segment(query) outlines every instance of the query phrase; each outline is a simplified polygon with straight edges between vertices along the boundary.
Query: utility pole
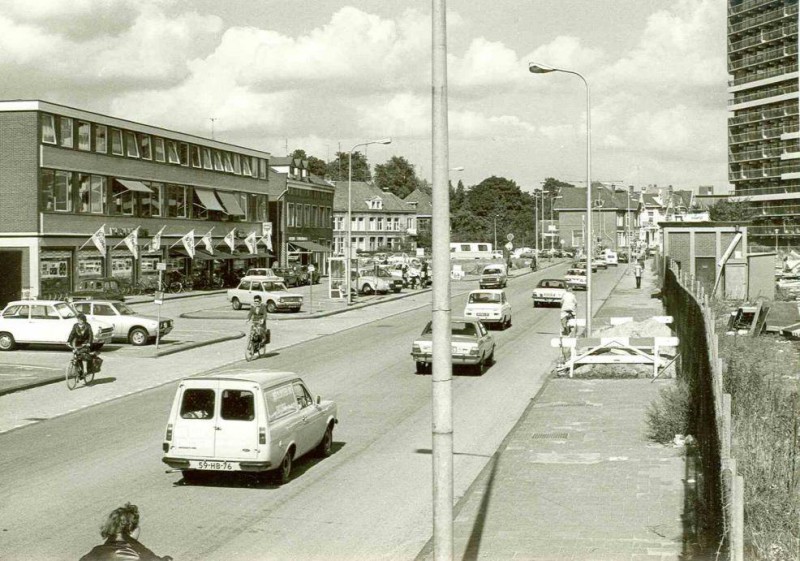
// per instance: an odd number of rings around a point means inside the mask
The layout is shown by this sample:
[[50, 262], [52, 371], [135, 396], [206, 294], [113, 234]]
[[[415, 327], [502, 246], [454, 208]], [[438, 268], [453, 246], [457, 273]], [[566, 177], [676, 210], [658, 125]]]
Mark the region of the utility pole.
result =
[[497, 251], [497, 231], [496, 227], [497, 215], [493, 215], [494, 223], [494, 240], [493, 251]]
[[216, 118], [212, 117], [209, 119], [211, 123], [211, 139], [214, 140], [215, 138], [215, 121], [218, 119]]

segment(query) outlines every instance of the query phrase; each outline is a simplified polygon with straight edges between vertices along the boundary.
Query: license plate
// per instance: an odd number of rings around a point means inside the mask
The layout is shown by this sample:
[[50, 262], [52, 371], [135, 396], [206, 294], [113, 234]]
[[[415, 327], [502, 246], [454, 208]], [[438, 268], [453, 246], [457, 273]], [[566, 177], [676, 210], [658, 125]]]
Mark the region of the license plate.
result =
[[196, 460], [190, 462], [190, 468], [195, 469], [203, 470], [226, 471], [238, 471], [240, 468], [238, 462], [222, 461]]
[[477, 316], [480, 317], [489, 317], [490, 314], [486, 313], [477, 313]]

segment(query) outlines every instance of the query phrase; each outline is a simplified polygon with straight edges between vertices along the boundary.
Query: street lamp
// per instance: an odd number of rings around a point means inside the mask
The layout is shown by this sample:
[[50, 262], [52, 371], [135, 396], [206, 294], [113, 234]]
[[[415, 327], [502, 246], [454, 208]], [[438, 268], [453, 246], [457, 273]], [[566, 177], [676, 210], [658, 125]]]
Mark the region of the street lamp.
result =
[[591, 135], [590, 102], [590, 90], [588, 82], [583, 75], [577, 72], [548, 66], [532, 62], [529, 65], [529, 72], [536, 74], [545, 74], [553, 72], [560, 72], [575, 75], [583, 81], [586, 88], [586, 131], [587, 137], [586, 168], [587, 172], [586, 221], [586, 229], [589, 234], [586, 239], [587, 278], [586, 335], [591, 336], [592, 307], [591, 303], [592, 283], [592, 257], [593, 253], [591, 213], [592, 208], [591, 159]]
[[391, 137], [383, 139], [356, 144], [349, 152], [348, 157], [348, 209], [347, 213], [346, 266], [346, 272], [347, 278], [346, 282], [347, 292], [347, 299], [348, 305], [352, 303], [352, 297], [351, 293], [352, 287], [351, 269], [352, 249], [352, 162], [352, 155], [356, 148], [363, 147], [374, 144], [391, 144]]

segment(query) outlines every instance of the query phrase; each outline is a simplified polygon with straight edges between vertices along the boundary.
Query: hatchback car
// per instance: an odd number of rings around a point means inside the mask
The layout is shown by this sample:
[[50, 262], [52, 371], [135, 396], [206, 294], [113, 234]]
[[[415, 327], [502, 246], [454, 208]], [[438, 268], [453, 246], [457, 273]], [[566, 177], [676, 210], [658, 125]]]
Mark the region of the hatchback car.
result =
[[488, 288], [505, 288], [507, 285], [507, 271], [505, 265], [492, 264], [484, 266], [479, 279], [479, 286], [481, 289]]
[[[33, 344], [66, 345], [72, 327], [77, 323], [77, 311], [69, 304], [62, 301], [40, 300], [23, 300], [9, 302], [0, 315], [0, 351], [13, 350], [17, 344]], [[96, 319], [86, 318], [92, 329], [94, 340], [91, 349], [96, 350], [112, 340], [113, 328], [111, 324]]]
[[122, 340], [136, 346], [142, 346], [155, 339], [157, 334], [162, 338], [173, 330], [173, 320], [168, 318], [161, 318], [159, 323], [158, 317], [140, 314], [133, 310], [123, 302], [111, 300], [89, 300], [74, 302], [73, 306], [77, 311], [85, 314], [88, 319], [94, 319], [109, 323], [113, 326], [113, 339]]
[[[487, 366], [493, 364], [496, 345], [494, 339], [482, 322], [474, 318], [452, 318], [451, 323], [451, 357], [453, 365], [465, 365], [478, 375], [483, 374]], [[433, 344], [432, 339], [433, 333], [432, 322], [429, 322], [418, 338], [413, 342], [411, 355], [416, 364], [416, 373], [422, 374], [431, 372], [432, 362]]]
[[470, 318], [476, 318], [482, 322], [487, 326], [497, 326], [501, 329], [505, 329], [511, 326], [512, 318], [511, 304], [508, 300], [504, 291], [495, 289], [488, 289], [484, 290], [476, 290], [469, 293], [464, 311], [464, 316]]
[[227, 300], [231, 303], [233, 310], [240, 310], [244, 305], [248, 306], [252, 305], [254, 296], [259, 295], [266, 306], [268, 312], [286, 311], [299, 312], [303, 303], [303, 296], [299, 294], [290, 292], [283, 283], [273, 280], [266, 280], [262, 277], [249, 277], [245, 276], [236, 288], [229, 289], [226, 294]]

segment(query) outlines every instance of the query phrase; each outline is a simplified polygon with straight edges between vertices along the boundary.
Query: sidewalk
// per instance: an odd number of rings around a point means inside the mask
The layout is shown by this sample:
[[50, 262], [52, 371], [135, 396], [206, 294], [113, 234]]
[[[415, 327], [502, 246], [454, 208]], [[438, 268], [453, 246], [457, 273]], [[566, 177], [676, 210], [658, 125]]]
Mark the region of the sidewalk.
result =
[[[487, 466], [456, 505], [454, 526], [455, 560], [629, 560], [631, 561], [684, 559], [684, 533], [683, 520], [685, 463], [681, 449], [653, 444], [646, 439], [645, 407], [673, 380], [549, 378]], [[652, 272], [646, 270], [641, 289], [636, 290], [633, 275], [625, 274], [595, 316], [597, 326], [606, 325], [605, 317], [630, 315], [637, 319], [662, 314], [660, 301], [650, 297], [657, 289]], [[430, 541], [418, 556], [418, 560], [433, 559]]]

